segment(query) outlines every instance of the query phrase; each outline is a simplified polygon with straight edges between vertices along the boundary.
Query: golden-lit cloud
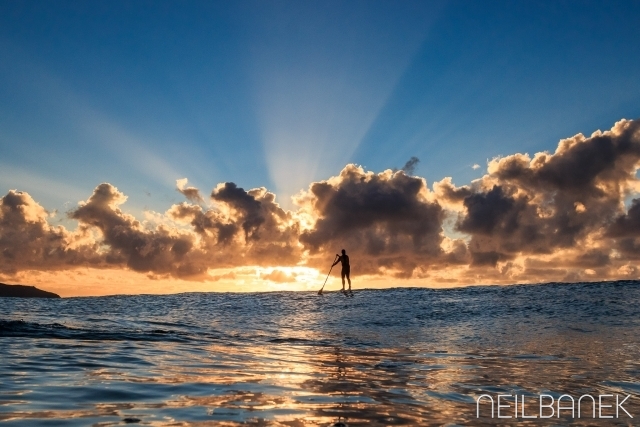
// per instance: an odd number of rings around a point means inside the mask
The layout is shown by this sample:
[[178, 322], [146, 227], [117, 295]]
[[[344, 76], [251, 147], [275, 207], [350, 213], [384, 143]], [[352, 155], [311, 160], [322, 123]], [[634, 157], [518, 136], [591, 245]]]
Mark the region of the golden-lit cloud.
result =
[[[413, 285], [437, 286], [494, 283], [595, 280], [639, 277], [640, 271], [635, 265], [640, 256], [640, 216], [639, 180], [635, 175], [640, 164], [640, 121], [621, 120], [608, 131], [562, 139], [554, 153], [516, 154], [491, 160], [483, 177], [459, 187], [448, 176], [429, 188], [425, 179], [412, 175], [418, 159], [413, 157], [402, 170], [388, 170], [376, 173], [350, 163], [338, 175], [312, 184], [293, 198], [296, 209], [286, 210], [276, 202], [276, 195], [263, 188], [246, 190], [229, 181], [214, 186], [207, 202], [198, 188], [187, 186], [187, 178], [177, 179], [176, 188], [187, 200], [168, 207], [165, 213], [151, 213], [141, 220], [125, 212], [127, 196], [110, 183], [103, 183], [67, 214], [78, 225], [72, 230], [50, 224], [51, 215], [27, 193], [12, 189], [0, 199], [0, 280], [20, 279], [40, 283], [39, 274], [59, 277], [66, 272], [71, 276], [83, 271], [135, 274], [148, 282], [163, 283], [163, 290], [171, 289], [169, 282], [209, 284], [207, 290], [224, 289], [252, 290], [251, 281], [274, 285], [311, 287], [325, 273], [332, 257], [344, 247], [351, 257], [353, 277], [404, 279]], [[130, 292], [115, 288], [101, 293]]]
[[310, 185], [309, 191], [300, 194], [297, 198], [298, 205], [316, 219], [312, 228], [302, 231], [299, 240], [311, 257], [321, 254], [317, 262], [321, 265], [326, 252], [335, 251], [346, 248], [352, 257], [358, 260], [357, 271], [362, 274], [387, 273], [400, 277], [410, 277], [415, 269], [429, 266], [443, 260], [446, 255], [441, 245], [444, 237], [442, 229], [444, 210], [434, 199], [423, 178], [407, 176], [403, 171], [395, 172], [389, 170], [378, 174], [368, 172], [354, 165], [347, 165], [337, 177]]
[[94, 241], [88, 228], [80, 226], [73, 234], [61, 226], [53, 226], [48, 223], [49, 213], [27, 193], [14, 190], [10, 190], [0, 201], [0, 273], [7, 275], [13, 275], [20, 271], [28, 269], [47, 270], [72, 269], [81, 265], [94, 265], [100, 263], [99, 247]]
[[[640, 158], [640, 121], [619, 121], [610, 131], [594, 133], [590, 138], [580, 134], [560, 142], [555, 153], [538, 153], [532, 158], [525, 154], [517, 154], [493, 160], [488, 164], [488, 173], [469, 188], [449, 189], [449, 199], [471, 190], [472, 194], [464, 195], [463, 201], [464, 209], [457, 222], [457, 230], [471, 236], [469, 247], [473, 264], [494, 266], [500, 261], [510, 260], [522, 255], [554, 254], [559, 251], [575, 248], [582, 252], [581, 259], [593, 258], [596, 252], [601, 263], [608, 258], [616, 242], [606, 237], [616, 235], [611, 229], [613, 219], [618, 217], [618, 224], [623, 224], [625, 212], [624, 199], [633, 193], [638, 183], [636, 172]], [[562, 263], [566, 265], [571, 261], [565, 258]]]
[[187, 198], [190, 202], [197, 203], [203, 203], [204, 200], [200, 193], [198, 189], [194, 187], [187, 187], [188, 178], [183, 178], [176, 180], [176, 184], [177, 190]]
[[278, 283], [287, 283], [296, 282], [295, 274], [289, 274], [279, 269], [275, 269], [270, 272], [262, 275], [261, 274], [261, 278], [265, 280], [269, 280]]

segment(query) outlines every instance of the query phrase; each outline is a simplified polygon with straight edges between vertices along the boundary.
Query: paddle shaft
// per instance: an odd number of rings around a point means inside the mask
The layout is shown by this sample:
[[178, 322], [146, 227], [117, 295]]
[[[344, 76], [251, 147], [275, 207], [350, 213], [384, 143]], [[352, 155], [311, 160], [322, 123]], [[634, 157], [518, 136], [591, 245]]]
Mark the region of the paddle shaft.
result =
[[336, 257], [335, 259], [334, 257], [334, 261], [333, 261], [329, 271], [321, 289], [320, 289], [318, 293], [319, 295], [322, 294], [323, 289], [326, 284], [326, 283], [334, 265], [333, 262], [335, 262]]

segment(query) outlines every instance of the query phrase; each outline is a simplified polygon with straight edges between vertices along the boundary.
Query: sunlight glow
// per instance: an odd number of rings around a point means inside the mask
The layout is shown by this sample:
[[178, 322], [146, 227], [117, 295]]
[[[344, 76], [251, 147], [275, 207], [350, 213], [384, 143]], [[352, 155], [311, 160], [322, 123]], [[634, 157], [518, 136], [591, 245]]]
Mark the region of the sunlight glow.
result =
[[[255, 50], [250, 62], [256, 111], [268, 170], [281, 204], [287, 209], [292, 209], [291, 197], [311, 182], [338, 172], [341, 167], [348, 163], [424, 40], [428, 25], [405, 33], [406, 28], [399, 28], [396, 35], [383, 34], [370, 23], [355, 16], [318, 16], [316, 11], [311, 14], [303, 2], [295, 7], [265, 11], [273, 14], [273, 25], [288, 19], [297, 22], [294, 37], [283, 38], [280, 31], [267, 25], [257, 44], [267, 46], [277, 44], [281, 49], [277, 52]], [[333, 24], [316, 33], [324, 19], [330, 20]], [[389, 50], [389, 37], [400, 37], [394, 48]], [[379, 42], [381, 48], [376, 51], [367, 48]]]
[[256, 267], [255, 274], [255, 278], [259, 281], [264, 281], [264, 286], [268, 286], [269, 290], [280, 289], [292, 290], [292, 288], [299, 290], [315, 289], [321, 277], [320, 273], [314, 268], [299, 266], [291, 267], [279, 266], [277, 267]]

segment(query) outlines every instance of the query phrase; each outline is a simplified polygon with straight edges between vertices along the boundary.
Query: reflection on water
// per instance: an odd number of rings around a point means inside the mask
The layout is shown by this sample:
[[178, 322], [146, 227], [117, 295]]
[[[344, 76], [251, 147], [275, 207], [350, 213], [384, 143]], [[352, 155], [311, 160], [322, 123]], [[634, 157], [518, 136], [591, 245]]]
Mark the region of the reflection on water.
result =
[[[309, 294], [261, 295], [243, 301], [235, 295], [147, 297], [145, 309], [134, 309], [142, 300], [136, 298], [67, 300], [54, 307], [52, 302], [22, 300], [0, 301], [0, 339], [0, 422], [5, 425], [176, 425], [232, 425], [317, 426], [345, 425], [633, 425], [640, 416], [638, 284], [572, 285], [578, 296], [557, 287], [517, 287], [516, 291], [489, 288], [438, 292], [418, 290], [363, 292], [348, 300], [332, 294], [321, 300]], [[552, 395], [615, 394], [634, 395], [623, 407], [635, 417], [601, 420], [569, 418], [567, 413], [551, 420], [491, 419], [489, 407], [483, 407], [484, 417], [476, 418], [476, 398], [482, 394], [518, 394], [534, 400], [541, 392]], [[91, 318], [87, 314], [87, 304], [94, 304]], [[527, 308], [513, 311], [525, 300]]]

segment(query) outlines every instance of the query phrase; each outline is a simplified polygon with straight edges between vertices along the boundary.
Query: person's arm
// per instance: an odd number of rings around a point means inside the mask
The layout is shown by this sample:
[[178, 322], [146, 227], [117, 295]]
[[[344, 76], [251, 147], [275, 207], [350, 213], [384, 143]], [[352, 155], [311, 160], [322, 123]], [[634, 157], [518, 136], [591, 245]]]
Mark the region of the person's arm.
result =
[[332, 265], [331, 267], [335, 266], [337, 264], [341, 261], [341, 256], [337, 254], [336, 255], [337, 259], [336, 260]]

